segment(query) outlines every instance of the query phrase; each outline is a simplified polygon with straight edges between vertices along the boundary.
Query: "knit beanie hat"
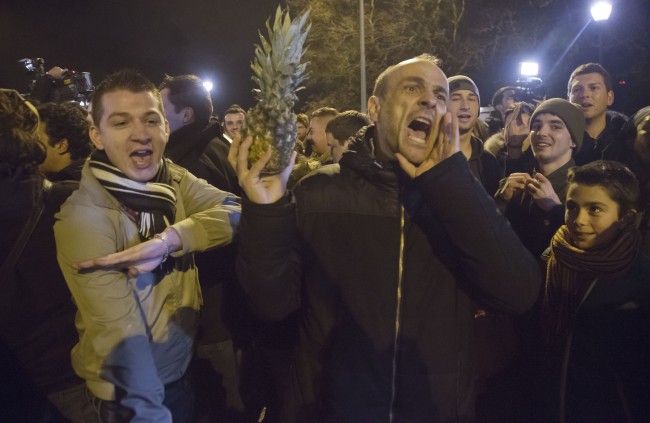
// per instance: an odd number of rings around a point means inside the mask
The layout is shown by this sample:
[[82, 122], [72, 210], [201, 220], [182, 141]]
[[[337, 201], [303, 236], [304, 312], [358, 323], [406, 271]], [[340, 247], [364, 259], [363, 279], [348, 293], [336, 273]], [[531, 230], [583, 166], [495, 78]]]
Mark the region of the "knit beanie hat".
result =
[[573, 141], [576, 145], [574, 152], [579, 151], [582, 145], [586, 125], [584, 115], [581, 107], [564, 99], [558, 98], [552, 98], [541, 103], [533, 113], [530, 119], [530, 125], [532, 126], [536, 116], [543, 113], [550, 113], [559, 117], [565, 124], [570, 134]]
[[478, 98], [478, 102], [480, 106], [480, 96], [479, 91], [476, 85], [472, 79], [466, 76], [462, 75], [456, 75], [448, 78], [448, 82], [450, 91], [450, 95], [454, 92], [460, 90], [468, 90], [475, 94]]

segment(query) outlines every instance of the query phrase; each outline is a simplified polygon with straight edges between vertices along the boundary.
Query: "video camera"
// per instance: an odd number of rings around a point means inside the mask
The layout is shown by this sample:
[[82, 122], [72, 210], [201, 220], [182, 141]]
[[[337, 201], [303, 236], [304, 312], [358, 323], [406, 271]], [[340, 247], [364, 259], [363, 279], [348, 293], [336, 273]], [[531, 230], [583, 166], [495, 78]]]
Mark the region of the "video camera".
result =
[[518, 79], [512, 87], [514, 91], [514, 100], [517, 102], [524, 102], [532, 104], [538, 103], [544, 99], [546, 92], [543, 82], [539, 77], [528, 77], [524, 79]]
[[48, 101], [59, 102], [73, 101], [83, 105], [87, 104], [90, 96], [94, 89], [90, 72], [79, 72], [75, 70], [69, 70], [65, 72], [61, 78], [52, 78], [47, 75], [45, 69], [45, 61], [41, 58], [25, 58], [18, 61], [25, 67], [27, 75], [33, 78], [29, 86], [31, 92], [39, 78], [48, 78], [50, 82]]

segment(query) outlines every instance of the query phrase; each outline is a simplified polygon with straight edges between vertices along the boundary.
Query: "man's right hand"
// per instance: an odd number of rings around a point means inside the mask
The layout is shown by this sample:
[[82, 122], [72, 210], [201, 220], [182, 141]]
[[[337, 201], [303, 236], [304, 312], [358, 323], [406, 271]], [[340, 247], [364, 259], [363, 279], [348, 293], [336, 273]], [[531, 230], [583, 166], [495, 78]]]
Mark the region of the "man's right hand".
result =
[[529, 183], [533, 180], [532, 176], [526, 173], [514, 173], [509, 175], [505, 183], [501, 188], [496, 194], [495, 196], [500, 199], [506, 202], [510, 201], [514, 195], [515, 191], [520, 190], [524, 190]]
[[294, 150], [290, 160], [290, 164], [280, 173], [271, 175], [262, 175], [261, 173], [271, 158], [272, 152], [270, 149], [255, 163], [249, 168], [248, 165], [248, 155], [249, 149], [252, 143], [252, 137], [249, 136], [241, 142], [233, 140], [230, 150], [229, 159], [230, 163], [234, 166], [238, 176], [239, 183], [250, 201], [260, 204], [271, 204], [276, 202], [282, 198], [285, 194], [287, 189], [287, 182], [295, 163], [296, 153]]
[[61, 68], [57, 66], [53, 66], [49, 71], [48, 69], [47, 74], [56, 79], [62, 79], [64, 75], [68, 70], [67, 68], [65, 69]]

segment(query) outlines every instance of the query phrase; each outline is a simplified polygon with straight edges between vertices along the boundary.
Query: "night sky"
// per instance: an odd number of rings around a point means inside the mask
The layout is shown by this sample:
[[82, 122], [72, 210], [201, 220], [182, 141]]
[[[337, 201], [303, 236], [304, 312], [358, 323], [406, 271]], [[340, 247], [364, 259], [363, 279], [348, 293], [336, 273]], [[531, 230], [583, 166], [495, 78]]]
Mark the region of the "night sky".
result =
[[235, 103], [248, 107], [253, 103], [250, 63], [258, 37], [258, 30], [263, 28], [267, 18], [275, 13], [278, 2], [262, 0], [186, 0], [182, 1], [152, 0], [106, 0], [30, 1], [1, 0], [0, 12], [0, 86], [25, 92], [30, 79], [17, 61], [22, 58], [45, 58], [46, 70], [55, 65], [71, 69], [90, 72], [96, 85], [112, 71], [127, 67], [138, 69], [158, 85], [165, 73], [173, 75], [192, 73], [214, 82], [213, 97], [215, 111], [221, 115], [230, 104]]
[[[231, 104], [238, 103], [247, 108], [253, 104], [250, 64], [259, 30], [264, 29], [264, 21], [275, 12], [279, 1], [261, 0], [83, 0], [51, 1], [19, 0], [0, 0], [0, 86], [26, 91], [29, 79], [17, 61], [22, 58], [44, 57], [47, 69], [55, 65], [91, 73], [96, 85], [109, 73], [125, 67], [137, 68], [158, 85], [165, 73], [173, 75], [192, 73], [216, 84], [212, 93], [216, 112], [220, 114]], [[632, 37], [640, 24], [645, 25], [650, 21], [650, 0], [619, 0], [610, 19], [606, 40], [611, 46], [604, 64], [615, 77], [617, 97], [615, 109], [630, 113], [650, 103], [650, 85], [646, 81], [646, 71], [632, 75], [629, 71], [637, 60], [631, 42], [639, 48], [648, 48], [649, 39], [612, 41], [612, 28], [617, 28], [620, 37]], [[481, 96], [485, 104], [495, 89], [512, 79], [519, 55], [504, 53], [496, 64], [488, 64], [471, 75], [484, 92]], [[589, 47], [566, 59], [556, 73], [558, 78], [547, 80], [554, 96], [565, 96], [566, 80], [571, 69], [577, 64], [598, 60], [594, 48], [598, 27], [592, 22], [578, 39], [578, 43]], [[556, 3], [548, 10], [556, 10], [564, 15], [549, 17], [548, 41], [570, 41], [588, 17], [588, 0], [570, 0], [566, 7], [584, 9], [585, 14], [569, 15]], [[493, 6], [501, 0], [467, 0], [468, 14], [480, 17], [480, 6]], [[557, 59], [561, 51], [555, 47], [546, 49], [549, 61]], [[521, 0], [522, 10], [529, 3]], [[632, 34], [624, 33], [628, 26]], [[630, 24], [633, 20], [637, 23], [636, 28]], [[540, 41], [540, 49], [547, 47]], [[617, 84], [623, 79], [627, 85]], [[356, 13], [356, 5], [350, 12]]]

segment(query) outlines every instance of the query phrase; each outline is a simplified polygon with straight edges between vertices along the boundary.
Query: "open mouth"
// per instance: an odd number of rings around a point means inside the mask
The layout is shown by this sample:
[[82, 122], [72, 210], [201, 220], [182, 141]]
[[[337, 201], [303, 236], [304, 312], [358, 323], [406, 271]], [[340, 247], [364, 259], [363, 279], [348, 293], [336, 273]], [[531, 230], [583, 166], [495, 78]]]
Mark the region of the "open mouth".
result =
[[413, 141], [421, 144], [425, 144], [431, 128], [431, 123], [428, 119], [422, 118], [417, 118], [408, 125], [408, 137]]
[[147, 149], [145, 150], [139, 150], [133, 151], [130, 155], [130, 157], [135, 161], [136, 165], [145, 166], [149, 164], [150, 159], [153, 154], [152, 150]]

